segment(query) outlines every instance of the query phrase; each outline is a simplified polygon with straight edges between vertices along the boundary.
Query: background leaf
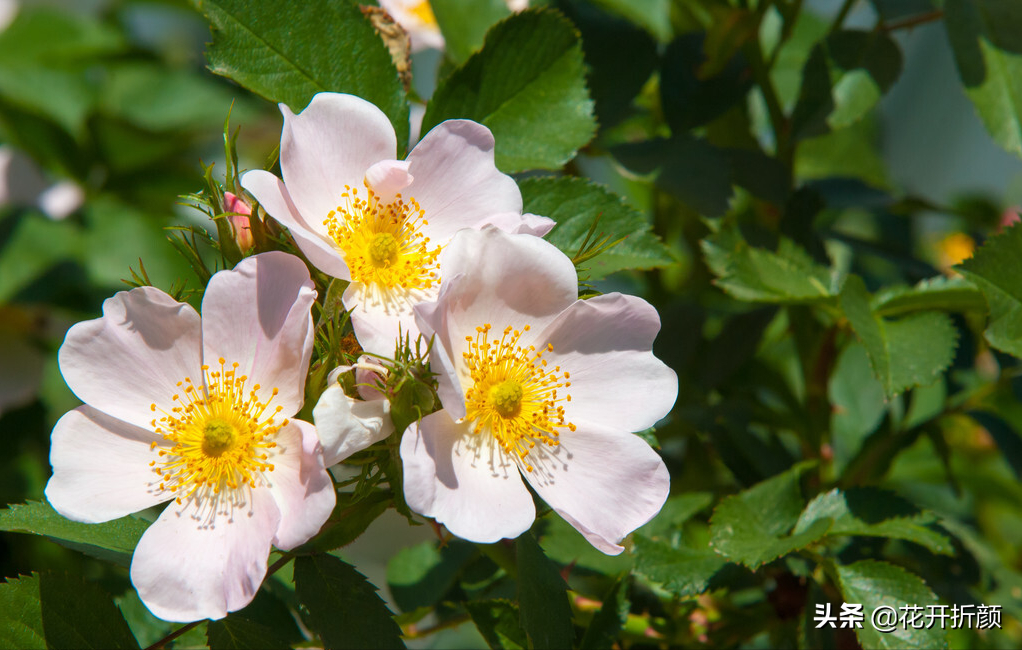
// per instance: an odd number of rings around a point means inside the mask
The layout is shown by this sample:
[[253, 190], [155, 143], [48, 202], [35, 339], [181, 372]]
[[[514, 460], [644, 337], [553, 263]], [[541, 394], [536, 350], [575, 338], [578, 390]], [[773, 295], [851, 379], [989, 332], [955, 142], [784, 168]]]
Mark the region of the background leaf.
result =
[[294, 564], [294, 582], [297, 596], [309, 611], [311, 626], [321, 637], [326, 647], [365, 648], [404, 648], [400, 629], [393, 619], [390, 611], [376, 592], [376, 588], [351, 566], [330, 554], [297, 557]]
[[446, 119], [465, 118], [479, 122], [490, 128], [496, 140], [496, 166], [508, 173], [532, 169], [558, 169], [591, 139], [596, 129], [592, 102], [586, 90], [581, 42], [577, 30], [558, 12], [547, 10], [528, 10], [504, 20], [489, 31], [482, 49], [440, 83], [427, 107], [422, 126], [423, 133]]
[[536, 648], [568, 648], [574, 646], [574, 630], [572, 624], [572, 614], [567, 595], [567, 587], [558, 570], [547, 558], [531, 533], [527, 532], [518, 537], [515, 543], [518, 569], [518, 599], [521, 610], [522, 626]]
[[507, 600], [479, 600], [466, 602], [465, 606], [476, 626], [490, 647], [495, 650], [520, 650], [528, 647], [526, 635], [520, 624], [520, 613], [516, 604]]
[[38, 580], [43, 629], [48, 648], [138, 649], [139, 646], [119, 610], [111, 601], [109, 595], [96, 585], [73, 576], [48, 572], [40, 575]]
[[1022, 226], [1016, 225], [1003, 233], [992, 237], [969, 259], [960, 265], [961, 272], [980, 289], [987, 301], [990, 315], [985, 334], [986, 339], [996, 348], [1022, 358], [1022, 257], [1017, 252], [1022, 249]]
[[664, 244], [650, 231], [651, 227], [646, 218], [608, 190], [585, 179], [569, 177], [526, 178], [519, 183], [524, 203], [524, 211], [549, 217], [558, 223], [546, 238], [569, 256], [575, 256], [595, 219], [599, 219], [594, 238], [608, 237], [612, 241], [624, 238], [622, 242], [584, 263], [589, 279], [595, 280], [617, 271], [629, 269], [646, 269], [665, 266], [674, 262], [674, 258]]
[[234, 81], [271, 101], [285, 103], [295, 112], [302, 111], [316, 93], [329, 91], [354, 94], [375, 104], [387, 115], [394, 127], [400, 148], [407, 142], [409, 127], [409, 110], [402, 85], [387, 48], [353, 1], [310, 0], [300, 3], [251, 3], [244, 0], [196, 0], [200, 9], [208, 16], [213, 29], [213, 40], [206, 52], [211, 70]]
[[430, 0], [430, 5], [445, 41], [445, 53], [454, 63], [461, 64], [482, 47], [486, 33], [492, 25], [512, 14], [504, 0]]

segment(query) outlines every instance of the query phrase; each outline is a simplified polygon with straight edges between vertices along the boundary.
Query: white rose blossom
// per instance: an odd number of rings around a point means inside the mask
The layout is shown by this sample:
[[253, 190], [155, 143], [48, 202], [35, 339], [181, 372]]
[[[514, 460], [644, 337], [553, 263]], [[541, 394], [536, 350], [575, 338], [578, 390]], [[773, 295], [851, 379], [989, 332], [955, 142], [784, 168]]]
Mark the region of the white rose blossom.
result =
[[651, 345], [661, 325], [656, 310], [640, 298], [614, 293], [578, 301], [576, 271], [568, 258], [545, 240], [488, 229], [460, 232], [442, 254], [441, 267], [445, 280], [437, 301], [414, 307], [422, 334], [435, 336], [430, 361], [437, 374], [443, 409], [408, 427], [401, 443], [405, 499], [413, 510], [437, 520], [459, 537], [484, 544], [515, 537], [529, 529], [535, 518], [534, 504], [522, 476], [547, 503], [605, 554], [621, 553], [620, 540], [658, 513], [669, 492], [669, 474], [660, 456], [634, 432], [650, 428], [670, 411], [678, 394], [676, 373], [652, 355]]
[[105, 522], [170, 500], [158, 519], [145, 531], [134, 552], [129, 575], [143, 603], [159, 618], [172, 621], [218, 619], [249, 604], [265, 576], [271, 544], [288, 551], [316, 535], [335, 505], [335, 490], [323, 464], [315, 427], [292, 417], [301, 408], [313, 341], [310, 309], [317, 293], [300, 259], [278, 251], [246, 258], [232, 270], [219, 272], [208, 281], [201, 314], [156, 288], [143, 287], [116, 294], [103, 304], [103, 317], [73, 325], [59, 351], [60, 370], [72, 391], [86, 404], [65, 414], [53, 428], [50, 459], [53, 470], [45, 495], [56, 510], [68, 519], [90, 523]]
[[418, 333], [411, 306], [435, 299], [441, 282], [438, 261], [441, 251], [459, 229], [495, 225], [507, 231], [543, 235], [554, 225], [550, 219], [522, 213], [522, 196], [514, 180], [494, 167], [494, 138], [486, 127], [470, 120], [449, 120], [431, 129], [403, 160], [396, 160], [396, 137], [388, 118], [375, 106], [359, 97], [320, 92], [299, 115], [281, 104], [284, 121], [280, 149], [282, 179], [259, 169], [245, 173], [240, 182], [272, 217], [288, 228], [302, 252], [323, 273], [351, 282], [342, 296], [359, 343], [368, 352], [391, 357], [400, 331], [414, 340]]

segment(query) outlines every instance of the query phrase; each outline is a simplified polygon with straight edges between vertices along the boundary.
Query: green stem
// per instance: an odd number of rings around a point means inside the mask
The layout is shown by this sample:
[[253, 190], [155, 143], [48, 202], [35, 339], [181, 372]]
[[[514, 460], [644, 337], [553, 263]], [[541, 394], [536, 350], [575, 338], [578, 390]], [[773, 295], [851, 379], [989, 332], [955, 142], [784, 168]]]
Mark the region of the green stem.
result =
[[936, 10], [906, 18], [902, 20], [882, 25], [882, 31], [888, 32], [911, 28], [939, 20], [943, 18], [944, 14], [943, 10]]
[[841, 29], [846, 18], [852, 8], [856, 4], [857, 0], [845, 0], [841, 7], [830, 28], [829, 33], [834, 33]]

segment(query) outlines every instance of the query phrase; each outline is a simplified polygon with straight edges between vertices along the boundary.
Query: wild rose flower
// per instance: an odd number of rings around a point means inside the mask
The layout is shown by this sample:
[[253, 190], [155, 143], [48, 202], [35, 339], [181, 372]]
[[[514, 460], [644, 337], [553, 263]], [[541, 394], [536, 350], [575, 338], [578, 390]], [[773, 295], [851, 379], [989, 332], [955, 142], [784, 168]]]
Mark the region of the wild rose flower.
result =
[[677, 375], [650, 352], [660, 325], [656, 310], [640, 298], [614, 293], [578, 301], [577, 278], [572, 262], [552, 245], [536, 237], [513, 235], [490, 229], [460, 232], [444, 252], [440, 264], [446, 280], [437, 301], [414, 307], [421, 332], [435, 337], [430, 359], [432, 371], [437, 372], [442, 409], [406, 429], [401, 442], [405, 499], [412, 509], [441, 523], [459, 537], [484, 544], [515, 537], [529, 529], [535, 517], [533, 501], [522, 476], [546, 502], [605, 554], [621, 553], [620, 540], [657, 514], [669, 492], [669, 476], [663, 461], [649, 445], [631, 432], [647, 429], [669, 412], [677, 396]]
[[50, 460], [54, 470], [45, 492], [52, 506], [68, 519], [90, 523], [106, 522], [169, 500], [170, 504], [142, 536], [133, 554], [130, 575], [142, 601], [159, 618], [174, 621], [217, 619], [250, 603], [265, 575], [271, 544], [287, 551], [315, 535], [335, 506], [335, 491], [322, 463], [316, 431], [311, 424], [289, 418], [301, 408], [313, 340], [310, 309], [316, 295], [305, 265], [294, 256], [274, 251], [242, 260], [234, 270], [219, 272], [208, 282], [201, 313], [154, 288], [146, 286], [117, 294], [103, 303], [103, 317], [72, 326], [58, 354], [64, 380], [85, 404], [63, 416], [53, 429]]
[[357, 339], [366, 351], [385, 356], [393, 355], [399, 331], [414, 339], [418, 333], [411, 306], [435, 299], [441, 280], [438, 263], [440, 252], [458, 230], [492, 224], [509, 231], [543, 235], [554, 225], [550, 219], [522, 214], [522, 198], [515, 181], [494, 166], [494, 139], [486, 126], [467, 120], [449, 120], [432, 129], [412, 150], [405, 161], [396, 161], [396, 136], [388, 119], [376, 106], [360, 98], [345, 94], [321, 93], [297, 116], [281, 104], [284, 117], [280, 160], [283, 181], [265, 170], [248, 171], [240, 181], [271, 216], [287, 227], [304, 254], [321, 272], [351, 282], [341, 299], [349, 310]]
[[[328, 387], [323, 393], [313, 411], [313, 416], [323, 449], [324, 466], [330, 467], [353, 454], [387, 437], [395, 431], [390, 414], [390, 404], [383, 393], [368, 384], [374, 374], [368, 367], [367, 358], [363, 357], [356, 366], [341, 366], [332, 371], [328, 378]], [[348, 396], [338, 382], [340, 374], [354, 370], [361, 401]]]

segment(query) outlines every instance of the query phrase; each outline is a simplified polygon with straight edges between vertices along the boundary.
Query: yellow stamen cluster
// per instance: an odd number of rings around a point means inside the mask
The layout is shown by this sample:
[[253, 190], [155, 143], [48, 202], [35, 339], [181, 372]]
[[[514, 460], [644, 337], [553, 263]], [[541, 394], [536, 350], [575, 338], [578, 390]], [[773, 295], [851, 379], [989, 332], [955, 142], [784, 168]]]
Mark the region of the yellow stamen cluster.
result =
[[421, 0], [409, 9], [410, 13], [421, 21], [424, 25], [435, 27], [438, 25], [435, 15], [428, 0]]
[[[263, 403], [258, 396], [259, 384], [246, 388], [247, 376], [237, 374], [238, 362], [227, 368], [225, 358], [219, 358], [219, 370], [203, 365], [204, 382], [197, 386], [187, 377], [176, 385], [183, 391], [172, 396], [174, 404], [170, 412], [150, 422], [156, 433], [172, 444], [159, 450], [160, 460], [149, 463], [159, 478], [159, 490], [173, 493], [178, 505], [193, 499], [210, 518], [218, 513], [229, 514], [231, 508], [244, 506], [248, 490], [261, 484], [264, 472], [274, 471], [267, 450], [277, 447], [271, 438], [288, 423], [287, 419], [277, 422], [276, 417], [283, 408], [279, 405], [271, 410], [269, 403], [279, 390], [274, 388], [270, 399]], [[157, 406], [152, 403], [151, 410], [157, 412]], [[160, 446], [154, 441], [152, 448]]]
[[398, 193], [390, 203], [383, 203], [373, 189], [368, 189], [367, 198], [360, 197], [357, 189], [345, 186], [341, 204], [323, 220], [329, 235], [343, 252], [353, 281], [388, 289], [429, 289], [439, 282], [437, 259], [441, 250], [440, 246], [430, 247], [430, 238], [423, 235], [421, 227], [428, 224], [423, 211], [414, 198], [405, 199]]
[[476, 337], [466, 336], [469, 347], [462, 355], [474, 384], [466, 391], [466, 420], [473, 422], [473, 434], [489, 432], [508, 454], [513, 454], [523, 461], [526, 470], [532, 472], [534, 467], [524, 460], [537, 442], [552, 446], [558, 446], [559, 429], [576, 430], [575, 425], [566, 421], [563, 403], [572, 401], [569, 394], [558, 395], [558, 390], [570, 387], [570, 374], [557, 366], [550, 369], [543, 355], [553, 349], [550, 344], [538, 351], [531, 345], [526, 347], [519, 344], [522, 334], [531, 328], [527, 325], [520, 331], [507, 326], [499, 340], [490, 340], [491, 324], [476, 327]]

